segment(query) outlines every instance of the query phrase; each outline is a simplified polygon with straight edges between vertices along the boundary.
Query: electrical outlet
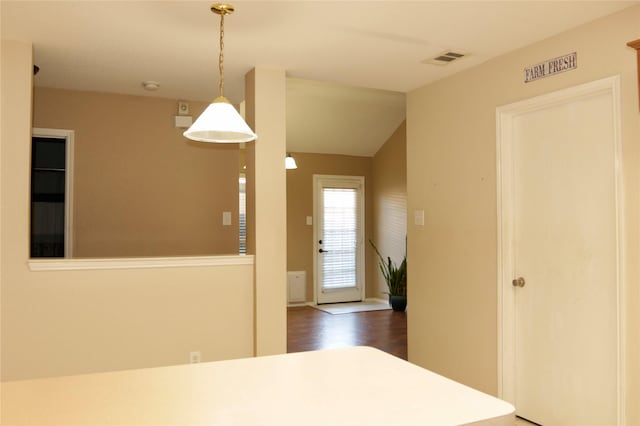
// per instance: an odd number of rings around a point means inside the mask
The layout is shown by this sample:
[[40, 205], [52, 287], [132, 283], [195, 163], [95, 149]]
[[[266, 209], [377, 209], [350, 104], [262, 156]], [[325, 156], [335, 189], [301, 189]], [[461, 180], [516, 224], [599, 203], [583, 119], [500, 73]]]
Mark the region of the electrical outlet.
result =
[[190, 363], [200, 363], [201, 361], [201, 352], [199, 351], [191, 351], [189, 355], [189, 359]]

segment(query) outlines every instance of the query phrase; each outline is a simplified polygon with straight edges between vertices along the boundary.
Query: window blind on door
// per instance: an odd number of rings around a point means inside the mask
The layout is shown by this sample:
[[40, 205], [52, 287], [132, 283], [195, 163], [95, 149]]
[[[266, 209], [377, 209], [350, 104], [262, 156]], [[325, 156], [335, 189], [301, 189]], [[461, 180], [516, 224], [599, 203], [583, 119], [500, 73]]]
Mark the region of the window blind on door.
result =
[[325, 252], [323, 256], [322, 269], [323, 278], [322, 283], [323, 289], [333, 289], [357, 286], [356, 261], [357, 252], [358, 218], [360, 204], [357, 190], [350, 188], [323, 188], [323, 213], [324, 223], [323, 248]]

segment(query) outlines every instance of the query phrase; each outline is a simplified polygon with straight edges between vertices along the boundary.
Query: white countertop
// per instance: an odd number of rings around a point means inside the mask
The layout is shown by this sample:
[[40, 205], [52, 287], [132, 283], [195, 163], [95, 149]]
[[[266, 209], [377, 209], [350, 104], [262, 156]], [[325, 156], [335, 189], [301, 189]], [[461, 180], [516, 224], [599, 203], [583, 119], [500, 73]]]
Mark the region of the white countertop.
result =
[[297, 425], [460, 425], [467, 424], [512, 426], [515, 422], [513, 405], [467, 387], [376, 349], [365, 347], [341, 349], [156, 368], [2, 383], [2, 425], [93, 425]]

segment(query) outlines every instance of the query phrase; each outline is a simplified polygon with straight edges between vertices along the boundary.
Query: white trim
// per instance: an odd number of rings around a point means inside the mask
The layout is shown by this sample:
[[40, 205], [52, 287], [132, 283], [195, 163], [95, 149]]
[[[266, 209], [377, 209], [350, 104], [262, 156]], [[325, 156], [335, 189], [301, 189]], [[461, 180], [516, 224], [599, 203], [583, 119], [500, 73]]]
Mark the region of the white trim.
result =
[[626, 425], [626, 329], [626, 275], [625, 237], [626, 233], [625, 222], [624, 187], [622, 133], [622, 121], [620, 87], [620, 76], [611, 77], [612, 109], [614, 125], [614, 154], [615, 162], [614, 169], [615, 177], [616, 228], [617, 248], [616, 256], [618, 260], [617, 271], [617, 306], [618, 316], [617, 320], [618, 362], [618, 425]]
[[73, 191], [74, 151], [74, 130], [43, 128], [32, 128], [32, 137], [54, 138], [59, 139], [65, 139], [65, 151], [66, 155], [65, 166], [65, 219], [64, 242], [65, 258], [69, 259], [73, 257]]
[[130, 269], [161, 268], [184, 267], [232, 266], [239, 265], [254, 265], [254, 255], [230, 255], [228, 256], [171, 257], [128, 258], [112, 259], [66, 259], [62, 260], [50, 259], [30, 259], [28, 262], [29, 269], [36, 272], [47, 271], [95, 270]]
[[373, 298], [367, 298], [363, 301], [368, 302], [374, 302], [386, 304], [389, 304], [389, 299]]
[[[357, 302], [350, 302], [346, 303], [347, 304], [366, 303], [377, 303], [390, 305], [389, 301], [388, 299], [372, 298], [366, 298], [361, 301]], [[321, 306], [334, 305], [345, 304], [342, 302], [323, 304], [319, 304], [312, 302], [306, 302], [304, 303], [300, 303], [296, 306], [305, 306], [316, 307]], [[288, 307], [295, 307], [295, 304], [289, 304]]]
[[[298, 302], [296, 303], [288, 303], [287, 306], [288, 308], [303, 307], [307, 306], [312, 307], [323, 306], [327, 306], [325, 305], [318, 305], [317, 303], [313, 302]], [[372, 298], [367, 298], [362, 301], [363, 303], [370, 302], [374, 302], [384, 304], [389, 304], [389, 303], [388, 299]]]
[[313, 304], [317, 306], [318, 300], [317, 296], [318, 278], [318, 268], [316, 250], [318, 250], [317, 246], [319, 228], [318, 224], [319, 216], [319, 207], [317, 202], [318, 196], [318, 184], [316, 175], [313, 175], [313, 186], [312, 191], [313, 201], [312, 199], [313, 207], [313, 242], [311, 246], [313, 263], [313, 275], [312, 279], [313, 287]]
[[287, 305], [288, 309], [290, 307], [301, 307], [310, 306], [314, 306], [314, 303], [312, 302], [297, 302], [293, 303], [288, 303]]
[[506, 183], [512, 183], [511, 144], [513, 128], [512, 123], [514, 118], [520, 115], [569, 101], [604, 93], [610, 93], [612, 97], [613, 137], [615, 162], [614, 171], [615, 175], [617, 260], [616, 282], [617, 300], [617, 376], [618, 390], [617, 395], [618, 425], [626, 425], [625, 410], [626, 384], [625, 380], [626, 322], [625, 310], [624, 241], [625, 232], [624, 223], [621, 120], [620, 105], [620, 76], [610, 77], [496, 108], [497, 217], [498, 243], [497, 251], [498, 269], [498, 358], [498, 397], [513, 403], [515, 399], [515, 372], [514, 351], [511, 345], [514, 340], [515, 330], [513, 323], [514, 313], [513, 292], [509, 291], [511, 287], [511, 280], [514, 276], [511, 244], [513, 233], [513, 213], [511, 208], [513, 196], [513, 188]]

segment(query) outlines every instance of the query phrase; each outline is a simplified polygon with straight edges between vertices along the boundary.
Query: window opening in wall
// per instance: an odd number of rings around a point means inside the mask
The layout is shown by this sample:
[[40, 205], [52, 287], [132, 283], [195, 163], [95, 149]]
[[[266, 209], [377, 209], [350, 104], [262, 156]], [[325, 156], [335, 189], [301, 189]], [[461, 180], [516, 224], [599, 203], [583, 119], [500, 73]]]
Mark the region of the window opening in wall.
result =
[[30, 230], [30, 257], [35, 258], [42, 258], [71, 257], [70, 231], [71, 227], [71, 177], [72, 155], [72, 140], [73, 132], [49, 129], [34, 129], [32, 140], [31, 173], [31, 188], [30, 193], [31, 207]]
[[246, 175], [243, 173], [241, 173], [239, 179], [239, 254], [247, 254], [246, 241]]

